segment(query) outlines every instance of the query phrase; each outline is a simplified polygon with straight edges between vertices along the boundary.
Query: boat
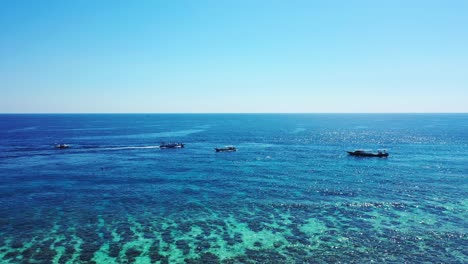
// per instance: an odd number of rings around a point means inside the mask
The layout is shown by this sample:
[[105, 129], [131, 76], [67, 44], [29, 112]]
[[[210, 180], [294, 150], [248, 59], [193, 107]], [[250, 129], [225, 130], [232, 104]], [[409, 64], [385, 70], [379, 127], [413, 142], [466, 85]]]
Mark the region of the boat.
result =
[[233, 152], [238, 150], [233, 146], [227, 146], [223, 148], [215, 148], [216, 152]]
[[379, 150], [376, 152], [369, 151], [365, 150], [356, 150], [354, 151], [347, 151], [349, 155], [353, 156], [366, 157], [388, 157], [389, 155], [389, 153], [385, 150]]
[[186, 144], [180, 143], [164, 143], [164, 142], [159, 146], [161, 149], [174, 148], [184, 148], [184, 145]]
[[65, 149], [70, 148], [70, 145], [66, 144], [59, 144], [55, 145], [55, 148], [60, 149]]

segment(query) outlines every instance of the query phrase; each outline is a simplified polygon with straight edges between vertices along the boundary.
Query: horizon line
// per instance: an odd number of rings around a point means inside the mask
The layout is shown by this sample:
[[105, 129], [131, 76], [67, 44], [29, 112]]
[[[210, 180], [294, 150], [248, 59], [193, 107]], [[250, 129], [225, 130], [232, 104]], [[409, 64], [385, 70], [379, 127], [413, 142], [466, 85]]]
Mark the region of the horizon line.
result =
[[0, 115], [36, 115], [47, 114], [51, 115], [55, 114], [60, 115], [64, 115], [71, 114], [69, 115], [80, 114], [88, 114], [92, 115], [105, 114], [166, 114], [170, 115], [183, 114], [468, 114], [468, 112], [10, 112], [0, 112]]

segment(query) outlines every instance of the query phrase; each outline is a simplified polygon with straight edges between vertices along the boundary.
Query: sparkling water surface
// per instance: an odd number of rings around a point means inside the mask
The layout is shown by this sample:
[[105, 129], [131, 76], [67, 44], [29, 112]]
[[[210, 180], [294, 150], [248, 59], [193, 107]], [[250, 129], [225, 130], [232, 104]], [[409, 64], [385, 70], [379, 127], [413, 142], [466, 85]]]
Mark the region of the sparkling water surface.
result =
[[[421, 263], [468, 263], [468, 114], [275, 114], [161, 115], [157, 114], [99, 115], [0, 115], [0, 262], [5, 263], [333, 263]], [[386, 148], [391, 155], [387, 158], [362, 158], [348, 156], [345, 151], [357, 148], [371, 149]], [[184, 149], [158, 149], [162, 141], [186, 143]], [[238, 152], [216, 153], [213, 148], [235, 144]], [[54, 149], [56, 143], [71, 144], [71, 149]]]

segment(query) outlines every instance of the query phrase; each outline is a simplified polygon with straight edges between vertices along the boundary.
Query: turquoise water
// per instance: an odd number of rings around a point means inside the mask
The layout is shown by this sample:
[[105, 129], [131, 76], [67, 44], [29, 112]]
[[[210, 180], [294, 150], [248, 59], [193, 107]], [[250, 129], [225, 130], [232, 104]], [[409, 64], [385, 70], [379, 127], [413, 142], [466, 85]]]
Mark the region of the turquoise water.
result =
[[[316, 114], [226, 115], [140, 115], [0, 115], [0, 263], [317, 263], [424, 262], [447, 263], [468, 263], [468, 114], [440, 115], [381, 114], [365, 115]], [[387, 148], [390, 158], [361, 158], [348, 156], [345, 150]], [[158, 149], [161, 141], [187, 143], [184, 149]], [[215, 153], [214, 148], [234, 144], [239, 151], [228, 153]], [[68, 143], [72, 148], [63, 150], [52, 148], [55, 143]]]

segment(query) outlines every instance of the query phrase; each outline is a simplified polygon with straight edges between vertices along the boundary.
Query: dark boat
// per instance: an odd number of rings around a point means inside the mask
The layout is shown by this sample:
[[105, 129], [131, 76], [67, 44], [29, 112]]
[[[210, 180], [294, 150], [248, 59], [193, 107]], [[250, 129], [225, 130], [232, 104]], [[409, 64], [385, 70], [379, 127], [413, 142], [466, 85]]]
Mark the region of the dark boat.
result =
[[354, 151], [347, 151], [351, 156], [368, 157], [388, 157], [389, 155], [390, 154], [385, 151], [387, 150], [378, 150], [377, 153], [371, 151], [361, 150], [356, 150]]
[[238, 150], [233, 146], [227, 146], [223, 148], [215, 148], [216, 152], [233, 152]]
[[55, 145], [55, 148], [60, 149], [65, 149], [70, 148], [70, 145], [64, 144], [59, 144]]
[[161, 143], [160, 147], [161, 149], [174, 148], [184, 148], [184, 144], [182, 143], [163, 143], [165, 142]]

